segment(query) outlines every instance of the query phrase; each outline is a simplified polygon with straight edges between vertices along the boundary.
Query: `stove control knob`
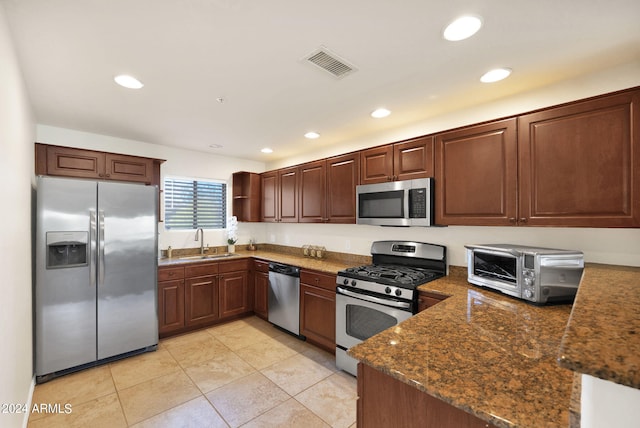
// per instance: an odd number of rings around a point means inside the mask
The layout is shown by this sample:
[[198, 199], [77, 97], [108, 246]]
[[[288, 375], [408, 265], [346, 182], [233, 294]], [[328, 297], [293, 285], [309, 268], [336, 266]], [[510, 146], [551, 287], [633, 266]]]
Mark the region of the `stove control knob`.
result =
[[386, 287], [385, 289], [385, 293], [389, 294], [391, 293], [391, 289], [390, 287]]
[[349, 284], [349, 280], [345, 278], [343, 281], [344, 286], [345, 285], [348, 285]]
[[351, 285], [355, 287], [357, 284], [356, 280], [352, 280], [351, 283]]
[[400, 295], [401, 297], [402, 291], [401, 289], [400, 289], [396, 289], [395, 294], [395, 295], [399, 297]]

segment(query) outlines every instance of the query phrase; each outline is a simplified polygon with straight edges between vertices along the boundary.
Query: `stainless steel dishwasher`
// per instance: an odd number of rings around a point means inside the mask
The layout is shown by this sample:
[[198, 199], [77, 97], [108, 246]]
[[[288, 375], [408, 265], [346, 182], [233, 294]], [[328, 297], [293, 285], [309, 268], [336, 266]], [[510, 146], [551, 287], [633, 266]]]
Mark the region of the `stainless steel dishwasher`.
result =
[[300, 277], [300, 268], [293, 266], [271, 262], [269, 265], [269, 285], [268, 308], [268, 320], [275, 325], [292, 333], [299, 337], [299, 323]]

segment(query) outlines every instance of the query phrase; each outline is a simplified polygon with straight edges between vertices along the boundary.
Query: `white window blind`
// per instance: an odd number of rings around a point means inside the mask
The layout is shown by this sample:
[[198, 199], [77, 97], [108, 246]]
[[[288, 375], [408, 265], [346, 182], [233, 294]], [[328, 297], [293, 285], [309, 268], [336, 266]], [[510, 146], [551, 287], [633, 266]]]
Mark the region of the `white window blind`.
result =
[[174, 230], [187, 229], [226, 229], [226, 183], [200, 180], [165, 178], [164, 182], [165, 228]]

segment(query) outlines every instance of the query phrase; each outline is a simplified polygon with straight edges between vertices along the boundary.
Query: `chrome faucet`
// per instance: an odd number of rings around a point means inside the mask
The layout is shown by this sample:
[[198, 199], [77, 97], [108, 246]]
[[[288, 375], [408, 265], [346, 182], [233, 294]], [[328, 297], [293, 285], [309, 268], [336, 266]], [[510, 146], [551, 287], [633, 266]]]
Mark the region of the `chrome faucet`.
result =
[[[204, 255], [204, 248], [203, 229], [201, 228], [199, 228], [196, 230], [195, 241], [200, 241], [200, 254], [203, 255]], [[200, 234], [200, 236], [197, 235]]]

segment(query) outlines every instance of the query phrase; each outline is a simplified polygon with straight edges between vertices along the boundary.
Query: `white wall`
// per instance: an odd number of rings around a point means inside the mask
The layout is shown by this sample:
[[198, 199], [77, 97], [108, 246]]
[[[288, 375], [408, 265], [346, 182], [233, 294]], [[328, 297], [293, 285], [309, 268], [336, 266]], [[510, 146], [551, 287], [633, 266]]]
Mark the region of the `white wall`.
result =
[[618, 384], [588, 375], [582, 375], [581, 404], [581, 414], [580, 427], [585, 428], [600, 428], [605, 427], [628, 428], [637, 428], [640, 424], [640, 390]]
[[[29, 398], [33, 377], [32, 352], [32, 276], [31, 250], [32, 210], [33, 143], [35, 123], [17, 59], [12, 44], [5, 16], [4, 6], [0, 4], [0, 147], [2, 154], [0, 158], [0, 198], [3, 202], [0, 212], [0, 270], [4, 278], [0, 282], [0, 336], [2, 351], [0, 355], [0, 403], [26, 404]], [[26, 420], [26, 414], [0, 414], [0, 427], [20, 427]]]
[[[148, 157], [157, 158], [167, 160], [162, 164], [161, 171], [162, 178], [167, 176], [192, 177], [227, 181], [228, 187], [228, 206], [231, 207], [231, 177], [234, 172], [240, 171], [263, 172], [266, 164], [259, 162], [240, 159], [152, 144], [147, 142], [135, 141], [79, 131], [43, 125], [37, 125], [37, 141], [42, 143], [90, 149]], [[163, 223], [159, 223], [159, 245], [161, 249], [166, 249], [169, 245], [175, 248], [194, 248], [201, 245], [194, 240], [195, 234], [191, 232], [164, 231]], [[226, 233], [221, 231], [206, 230], [204, 234], [204, 243], [213, 246], [226, 245]], [[249, 225], [238, 232], [240, 242], [247, 243], [253, 234]]]

